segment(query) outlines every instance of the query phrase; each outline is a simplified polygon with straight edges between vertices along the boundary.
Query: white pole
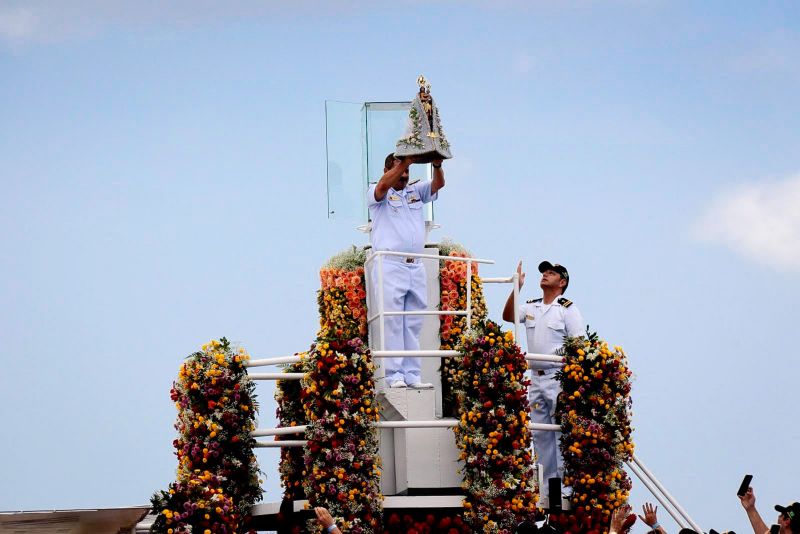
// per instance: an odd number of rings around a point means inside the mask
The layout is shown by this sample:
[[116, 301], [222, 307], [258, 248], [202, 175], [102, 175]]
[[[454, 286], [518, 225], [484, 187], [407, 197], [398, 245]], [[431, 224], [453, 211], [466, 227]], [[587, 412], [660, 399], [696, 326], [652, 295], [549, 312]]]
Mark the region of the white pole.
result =
[[514, 332], [514, 337], [515, 343], [520, 344], [520, 341], [518, 335], [519, 318], [518, 316], [519, 282], [519, 274], [515, 271], [512, 277], [513, 289], [513, 310]]
[[305, 374], [303, 373], [251, 373], [248, 377], [252, 380], [300, 380], [304, 378]]
[[378, 251], [378, 275], [378, 290], [379, 300], [378, 304], [379, 308], [378, 312], [379, 316], [380, 349], [385, 351], [385, 334], [384, 301], [383, 266], [383, 258], [382, 251]]
[[630, 462], [626, 462], [626, 464], [629, 468], [646, 487], [650, 492], [681, 528], [686, 528], [687, 524], [683, 518], [673, 510], [671, 508], [666, 500], [662, 495], [652, 484], [643, 473], [641, 473], [637, 467]]
[[379, 253], [383, 255], [429, 259], [435, 259], [439, 260], [443, 259], [448, 260], [452, 260], [464, 262], [470, 262], [490, 264], [495, 264], [494, 260], [474, 258], [468, 258], [460, 256], [445, 256], [421, 253], [412, 253], [389, 251], [379, 251]]
[[[410, 428], [446, 428], [455, 427], [460, 424], [460, 419], [448, 419], [420, 420], [390, 421], [379, 421], [375, 423], [375, 427], [383, 429]], [[299, 434], [305, 432], [309, 425], [297, 425], [297, 426], [260, 429], [255, 430], [251, 432], [251, 436], [258, 437]], [[560, 431], [562, 426], [554, 424], [530, 423], [526, 426], [530, 429], [544, 431]]]
[[414, 311], [390, 311], [384, 312], [384, 316], [397, 316], [420, 315], [459, 315], [464, 316], [469, 314], [465, 311], [449, 310], [416, 310]]
[[381, 421], [376, 423], [376, 428], [446, 428], [458, 426], [460, 421], [455, 419], [439, 419], [437, 420], [386, 421]]
[[696, 524], [682, 507], [666, 489], [648, 468], [633, 454], [632, 460], [652, 481], [665, 497], [685, 519], [690, 524], [692, 528], [698, 532], [702, 532], [702, 529]]
[[500, 278], [481, 278], [481, 282], [484, 284], [495, 283], [510, 283], [513, 281], [512, 277], [504, 277]]
[[468, 261], [466, 265], [466, 308], [466, 323], [467, 329], [471, 328], [472, 311], [471, 298], [471, 283], [472, 275], [471, 277], [472, 270], [470, 261]]
[[369, 274], [369, 268], [368, 264], [371, 257], [365, 261], [364, 270], [365, 281], [366, 299], [366, 312], [368, 317], [367, 324], [368, 331], [369, 331], [371, 323], [375, 316], [369, 319], [369, 315], [372, 309], [372, 297], [371, 292], [375, 289], [371, 287], [371, 280]]
[[458, 356], [460, 352], [453, 350], [385, 350], [381, 351], [373, 351], [372, 354], [373, 358], [400, 357], [418, 357], [437, 358]]
[[245, 367], [254, 367], [274, 365], [291, 363], [295, 363], [301, 360], [301, 356], [287, 356], [283, 357], [280, 357], [264, 359], [251, 360], [245, 364]]
[[564, 361], [562, 356], [542, 354], [532, 353], [526, 353], [526, 361], [533, 361], [550, 362], [561, 363]]
[[[394, 316], [417, 315], [444, 315], [467, 316], [467, 311], [445, 310], [415, 310], [413, 311], [388, 311], [384, 312], [383, 316]], [[368, 323], [370, 323], [380, 316], [379, 314], [375, 314], [368, 319]]]
[[297, 426], [262, 429], [258, 429], [251, 432], [251, 436], [255, 437], [259, 437], [281, 435], [287, 435], [303, 433], [307, 429], [308, 425], [297, 425]]
[[263, 448], [304, 447], [308, 442], [304, 440], [287, 440], [285, 441], [257, 442], [256, 441], [255, 448]]
[[532, 423], [528, 426], [531, 430], [542, 431], [548, 431], [561, 432], [561, 426], [556, 424], [536, 423]]

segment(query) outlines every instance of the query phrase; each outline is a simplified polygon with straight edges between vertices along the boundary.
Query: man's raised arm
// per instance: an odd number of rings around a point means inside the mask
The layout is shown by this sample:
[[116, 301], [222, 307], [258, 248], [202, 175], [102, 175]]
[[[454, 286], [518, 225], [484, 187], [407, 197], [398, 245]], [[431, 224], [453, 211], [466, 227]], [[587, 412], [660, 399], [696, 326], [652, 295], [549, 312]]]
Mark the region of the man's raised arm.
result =
[[376, 185], [374, 195], [376, 201], [380, 202], [385, 198], [390, 188], [398, 184], [402, 176], [413, 162], [413, 158], [407, 157], [399, 160], [396, 160], [392, 168], [385, 172]]
[[431, 195], [435, 194], [441, 189], [445, 186], [445, 182], [444, 173], [442, 166], [443, 160], [435, 160], [432, 162], [433, 168], [433, 177], [431, 183]]
[[[504, 308], [502, 317], [504, 321], [513, 322], [517, 322], [518, 309], [514, 309], [514, 293], [512, 288], [512, 291], [508, 298]], [[522, 270], [522, 261], [520, 261], [517, 268], [519, 284], [520, 291], [525, 281], [525, 274]]]

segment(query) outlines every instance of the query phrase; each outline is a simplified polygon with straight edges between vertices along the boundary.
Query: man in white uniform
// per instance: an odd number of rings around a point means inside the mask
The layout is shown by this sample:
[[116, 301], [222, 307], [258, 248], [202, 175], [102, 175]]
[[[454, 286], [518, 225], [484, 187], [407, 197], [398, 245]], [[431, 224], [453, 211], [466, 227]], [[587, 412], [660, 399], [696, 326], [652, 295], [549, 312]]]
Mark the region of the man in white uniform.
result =
[[[442, 160], [432, 161], [434, 169], [432, 180], [409, 184], [409, 166], [414, 162], [413, 158], [395, 159], [394, 154], [389, 154], [385, 161], [384, 173], [379, 181], [368, 189], [367, 202], [372, 223], [370, 239], [373, 250], [412, 253], [423, 253], [425, 244], [425, 226], [423, 204], [436, 200], [438, 192], [445, 184]], [[420, 259], [408, 257], [383, 255], [383, 286], [385, 311], [414, 311], [427, 309], [426, 273]], [[419, 350], [419, 338], [422, 326], [422, 316], [418, 315], [385, 316], [385, 350]], [[423, 383], [421, 379], [421, 359], [417, 357], [384, 358], [385, 378], [390, 387], [431, 388], [431, 384]], [[377, 274], [378, 262], [376, 258], [372, 263], [370, 275], [375, 288], [378, 280]], [[375, 308], [379, 303], [375, 293], [371, 302]]]
[[[562, 296], [569, 283], [569, 273], [563, 266], [544, 261], [539, 264], [539, 272], [543, 274], [540, 284], [544, 297], [531, 300], [520, 306], [515, 317], [512, 292], [508, 299], [503, 312], [503, 319], [510, 322], [516, 321], [525, 323], [529, 353], [553, 355], [562, 347], [566, 336], [575, 337], [585, 334], [585, 324], [580, 312], [572, 302]], [[554, 417], [557, 398], [560, 392], [560, 383], [555, 377], [555, 373], [563, 366], [560, 362], [529, 362], [532, 370], [532, 381], [529, 396], [532, 423], [555, 424]], [[544, 431], [534, 431], [532, 435], [534, 448], [543, 470], [544, 481], [557, 477], [563, 479], [563, 458], [559, 451], [560, 432]], [[520, 289], [524, 283], [525, 275], [520, 261], [518, 269]]]

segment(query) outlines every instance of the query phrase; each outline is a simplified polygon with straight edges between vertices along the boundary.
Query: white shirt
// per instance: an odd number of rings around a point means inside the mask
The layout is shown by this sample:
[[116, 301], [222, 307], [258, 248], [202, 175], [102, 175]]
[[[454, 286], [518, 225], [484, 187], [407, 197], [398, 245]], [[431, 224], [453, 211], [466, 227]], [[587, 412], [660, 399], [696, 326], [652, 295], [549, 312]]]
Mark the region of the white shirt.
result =
[[423, 205], [437, 199], [439, 193], [431, 194], [431, 180], [408, 185], [401, 192], [390, 188], [382, 201], [375, 200], [375, 189], [377, 184], [370, 186], [367, 192], [367, 203], [372, 223], [372, 228], [370, 234], [370, 241], [374, 250], [379, 250], [416, 253], [422, 253], [425, 245], [425, 226]]
[[[563, 345], [566, 336], [575, 337], [585, 334], [585, 324], [581, 314], [574, 303], [566, 307], [558, 301], [563, 297], [558, 297], [550, 304], [544, 304], [542, 298], [527, 302], [519, 307], [518, 321], [525, 324], [527, 338], [528, 352], [539, 354], [555, 354]], [[554, 362], [535, 362], [530, 362], [530, 367], [534, 369], [544, 369], [559, 368], [561, 364]]]

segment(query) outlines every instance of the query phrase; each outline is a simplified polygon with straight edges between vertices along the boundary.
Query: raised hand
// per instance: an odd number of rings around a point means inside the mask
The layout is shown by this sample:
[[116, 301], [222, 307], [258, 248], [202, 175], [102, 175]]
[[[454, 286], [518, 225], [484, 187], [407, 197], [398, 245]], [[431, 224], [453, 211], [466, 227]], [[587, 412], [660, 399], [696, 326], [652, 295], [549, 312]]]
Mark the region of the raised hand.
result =
[[657, 513], [658, 507], [650, 503], [645, 503], [643, 506], [643, 510], [644, 516], [640, 515], [639, 514], [639, 518], [645, 523], [652, 528], [656, 524], [658, 523], [657, 518]]
[[335, 523], [331, 515], [327, 509], [323, 507], [315, 507], [315, 512], [318, 522], [326, 529]]
[[746, 492], [744, 496], [740, 496], [739, 498], [744, 509], [749, 510], [754, 509], [756, 499], [752, 487], [749, 487]]
[[522, 271], [522, 261], [519, 261], [517, 269], [517, 271], [519, 282], [519, 286], [521, 289], [523, 285], [525, 280], [526, 275], [524, 271]]

